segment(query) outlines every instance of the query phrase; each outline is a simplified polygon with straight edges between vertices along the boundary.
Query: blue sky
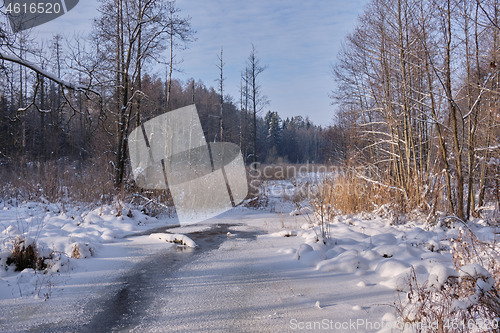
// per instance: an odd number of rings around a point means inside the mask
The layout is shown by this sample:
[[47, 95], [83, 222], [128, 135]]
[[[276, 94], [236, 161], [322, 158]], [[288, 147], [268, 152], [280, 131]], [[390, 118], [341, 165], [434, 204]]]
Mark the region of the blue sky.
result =
[[[296, 115], [309, 116], [314, 123], [322, 125], [332, 124], [334, 109], [328, 96], [334, 85], [330, 72], [330, 66], [335, 60], [344, 36], [354, 28], [357, 17], [362, 11], [368, 0], [351, 0], [347, 1], [333, 0], [256, 0], [250, 1], [228, 0], [177, 0], [178, 7], [182, 10], [182, 15], [190, 15], [192, 26], [196, 31], [196, 41], [178, 55], [183, 60], [179, 67], [182, 72], [175, 73], [175, 77], [184, 80], [191, 78], [200, 79], [208, 86], [215, 86], [219, 73], [216, 65], [221, 46], [224, 46], [225, 78], [225, 91], [239, 101], [240, 74], [243, 70], [253, 42], [256, 48], [262, 64], [268, 67], [259, 77], [263, 92], [271, 102], [266, 109], [278, 112], [282, 118]], [[35, 29], [44, 35], [59, 32], [68, 35], [89, 32], [92, 18], [97, 15], [98, 0], [80, 0], [79, 4], [66, 15]], [[160, 71], [159, 75], [164, 76], [164, 71]]]

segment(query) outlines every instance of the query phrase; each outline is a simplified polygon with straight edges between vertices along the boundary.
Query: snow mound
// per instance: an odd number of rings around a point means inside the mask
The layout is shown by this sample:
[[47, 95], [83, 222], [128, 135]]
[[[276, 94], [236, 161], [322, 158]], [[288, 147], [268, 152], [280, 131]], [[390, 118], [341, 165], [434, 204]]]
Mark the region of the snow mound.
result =
[[362, 254], [363, 258], [370, 261], [377, 262], [375, 261], [381, 259], [380, 255], [376, 252], [372, 250], [365, 250], [367, 251], [363, 251]]
[[373, 251], [377, 252], [380, 256], [386, 258], [390, 258], [400, 251], [400, 249], [398, 246], [394, 245], [381, 245], [374, 248], [373, 247]]
[[179, 234], [158, 233], [154, 233], [149, 235], [149, 237], [155, 239], [177, 244], [193, 248], [197, 247], [197, 245], [195, 242], [185, 235]]
[[317, 264], [316, 269], [320, 271], [328, 272], [332, 271], [339, 272], [353, 273], [359, 269], [363, 269], [367, 267], [364, 259], [358, 255], [355, 251], [347, 251], [334, 258], [323, 261]]
[[326, 251], [326, 259], [331, 259], [336, 257], [340, 254], [339, 250], [335, 249], [336, 248], [331, 248]]
[[300, 245], [296, 253], [296, 256], [297, 260], [300, 260], [301, 257], [304, 253], [315, 250], [308, 244], [304, 244], [306, 243]]
[[380, 285], [384, 286], [390, 289], [398, 291], [404, 291], [407, 286], [408, 286], [409, 280], [409, 273], [405, 272], [400, 274], [381, 282], [380, 281]]
[[480, 278], [486, 278], [490, 276], [489, 272], [483, 267], [481, 265], [477, 264], [471, 264], [463, 266], [460, 269], [460, 274], [459, 274], [461, 278], [465, 277]]
[[398, 260], [392, 259], [388, 259], [379, 263], [375, 269], [378, 274], [382, 277], [395, 277], [402, 273], [404, 273], [408, 271], [409, 266], [408, 264]]
[[360, 287], [361, 288], [367, 287], [367, 284], [363, 281], [361, 281], [357, 283], [356, 286]]
[[273, 237], [292, 237], [297, 236], [297, 231], [293, 230], [290, 230], [286, 229], [278, 232], [273, 233], [268, 236]]
[[[390, 289], [397, 291], [407, 291], [409, 284], [409, 280], [411, 271], [411, 267], [404, 269], [402, 265], [400, 268], [400, 273], [395, 275], [391, 277], [387, 277], [384, 281], [380, 282], [380, 285], [384, 286]], [[422, 265], [417, 265], [412, 269], [414, 269], [418, 284], [421, 285], [427, 280], [428, 274], [427, 269]], [[392, 263], [387, 266], [394, 265]], [[389, 266], [385, 268], [390, 268]]]
[[376, 246], [377, 245], [393, 245], [397, 244], [397, 240], [395, 236], [393, 234], [387, 233], [382, 233], [380, 234], [374, 235], [367, 239], [365, 240], [368, 242]]
[[428, 280], [428, 285], [433, 287], [439, 290], [450, 277], [458, 277], [458, 273], [453, 269], [437, 263], [431, 268]]
[[78, 259], [88, 258], [94, 255], [96, 251], [94, 247], [89, 243], [87, 242], [73, 242], [73, 243], [66, 246], [65, 253], [69, 255], [71, 258]]
[[325, 251], [317, 250], [313, 250], [311, 251], [307, 251], [302, 253], [299, 260], [302, 263], [308, 266], [314, 267], [315, 266], [320, 262], [327, 258], [324, 252]]

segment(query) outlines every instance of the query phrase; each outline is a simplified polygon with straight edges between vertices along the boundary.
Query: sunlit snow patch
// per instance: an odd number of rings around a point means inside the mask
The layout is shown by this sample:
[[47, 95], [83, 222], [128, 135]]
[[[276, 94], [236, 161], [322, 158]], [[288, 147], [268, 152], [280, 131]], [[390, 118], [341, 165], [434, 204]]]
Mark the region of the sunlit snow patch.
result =
[[168, 242], [193, 248], [197, 246], [195, 242], [188, 237], [184, 235], [180, 234], [155, 233], [153, 233], [148, 237]]

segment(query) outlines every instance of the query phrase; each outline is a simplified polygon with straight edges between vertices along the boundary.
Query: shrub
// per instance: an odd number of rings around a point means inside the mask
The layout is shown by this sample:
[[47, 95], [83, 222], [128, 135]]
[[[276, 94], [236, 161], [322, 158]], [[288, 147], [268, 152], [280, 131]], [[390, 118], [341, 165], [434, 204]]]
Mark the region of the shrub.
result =
[[330, 207], [330, 214], [353, 214], [361, 212], [370, 212], [380, 206], [390, 203], [394, 196], [392, 192], [396, 191], [382, 184], [371, 182], [357, 176], [348, 174], [341, 174], [323, 178], [313, 193], [313, 201], [316, 206], [325, 208]]
[[249, 184], [249, 188], [246, 200], [244, 202], [244, 206], [252, 208], [263, 208], [267, 207], [269, 203], [269, 199], [267, 194], [265, 185], [260, 179], [254, 178], [250, 178]]
[[418, 332], [426, 332], [425, 325], [434, 325], [431, 331], [444, 332], [489, 332], [498, 331], [500, 308], [500, 298], [498, 292], [500, 285], [500, 269], [498, 252], [495, 241], [493, 244], [479, 241], [472, 231], [461, 229], [458, 239], [452, 241], [452, 252], [454, 260], [455, 271], [438, 277], [431, 275], [427, 281], [420, 283], [414, 270], [411, 271], [408, 282], [408, 289], [406, 293], [400, 293], [396, 307], [397, 314], [406, 326], [410, 326]]
[[44, 261], [45, 258], [40, 257], [37, 250], [34, 242], [29, 243], [24, 239], [18, 237], [14, 241], [12, 254], [7, 258], [7, 265], [15, 264], [16, 268], [15, 271], [21, 271], [27, 268], [31, 268], [37, 270], [42, 270], [47, 267]]
[[[104, 157], [72, 162], [65, 159], [33, 162], [29, 162], [20, 169], [9, 167], [0, 169], [0, 181], [2, 185], [0, 189], [0, 198], [16, 198], [22, 201], [46, 201], [61, 204], [63, 212], [66, 206], [74, 202], [79, 203], [83, 202], [97, 205], [112, 204], [119, 202], [131, 202], [146, 213], [155, 216], [165, 212], [169, 215], [173, 213], [173, 201], [169, 190], [146, 190], [136, 187], [133, 180], [127, 179], [119, 190], [114, 184], [113, 169]], [[121, 213], [120, 209], [116, 210]]]

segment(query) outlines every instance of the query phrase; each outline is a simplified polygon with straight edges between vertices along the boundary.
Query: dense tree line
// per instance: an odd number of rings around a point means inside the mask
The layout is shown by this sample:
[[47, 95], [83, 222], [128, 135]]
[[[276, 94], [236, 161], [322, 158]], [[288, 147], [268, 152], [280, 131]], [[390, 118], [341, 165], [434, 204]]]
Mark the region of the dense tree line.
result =
[[[265, 69], [253, 43], [242, 75], [239, 101], [225, 94], [223, 48], [214, 62], [221, 71], [216, 89], [193, 79], [183, 82], [175, 79], [175, 70], [179, 62], [177, 52], [195, 41], [195, 32], [191, 28], [189, 16], [179, 11], [174, 1], [142, 0], [100, 0], [100, 16], [95, 17], [91, 36], [78, 36], [68, 40], [57, 34], [50, 40], [42, 43], [33, 39], [28, 32], [10, 34], [7, 26], [0, 26], [0, 160], [3, 165], [19, 171], [32, 162], [51, 161], [81, 162], [98, 158], [113, 169], [113, 178], [116, 185], [121, 185], [129, 175], [127, 150], [128, 134], [138, 125], [169, 110], [196, 103], [207, 141], [229, 141], [240, 145], [246, 162], [273, 163], [279, 161], [295, 163], [334, 162], [345, 155], [345, 147], [341, 144], [334, 147], [330, 141], [341, 127], [323, 129], [302, 116], [281, 119], [277, 112], [267, 111], [268, 101], [260, 84], [260, 75]], [[166, 69], [165, 78], [152, 73], [159, 65]]]
[[[70, 101], [56, 99], [60, 90], [57, 85], [50, 83], [47, 88], [37, 92], [35, 104], [43, 101], [45, 109], [38, 105], [27, 108], [21, 115], [17, 108], [16, 99], [10, 99], [8, 95], [2, 94], [0, 107], [2, 132], [2, 161], [11, 163], [22, 157], [27, 161], [55, 159], [66, 157], [71, 160], [85, 158], [113, 150], [114, 133], [113, 124], [105, 113], [100, 112], [98, 104], [81, 97], [82, 93], [70, 93], [66, 96]], [[338, 141], [334, 135], [340, 132], [340, 127], [323, 129], [313, 124], [309, 119], [298, 116], [282, 120], [277, 112], [269, 111], [265, 114], [257, 115], [257, 161], [263, 163], [274, 163], [278, 161], [294, 163], [333, 161], [340, 156], [341, 148], [332, 148], [331, 140]], [[209, 142], [220, 141], [220, 94], [212, 87], [208, 87], [201, 81], [189, 80], [185, 82], [173, 79], [170, 86], [171, 91], [170, 108], [175, 109], [195, 102], [206, 138]], [[253, 162], [253, 111], [240, 110], [232, 101], [231, 95], [224, 98], [223, 115], [223, 125], [224, 141], [240, 144], [240, 137], [245, 138], [241, 142], [241, 149], [249, 164]], [[159, 77], [146, 74], [142, 77], [141, 123], [165, 112], [167, 88], [166, 81]], [[20, 130], [24, 129], [24, 142], [19, 141]], [[33, 99], [34, 90], [27, 94], [27, 99]], [[40, 85], [44, 85], [46, 80], [42, 79]]]
[[464, 219], [480, 213], [488, 197], [499, 202], [500, 157], [499, 68], [500, 44], [499, 13], [500, 6], [498, 0], [446, 0], [442, 1], [420, 0], [372, 0], [359, 20], [357, 27], [346, 39], [337, 64], [332, 68], [339, 89], [332, 95], [340, 108], [339, 119], [350, 144], [349, 157], [372, 171], [370, 181], [382, 183], [391, 188], [405, 210], [417, 207], [433, 213], [438, 208]]

